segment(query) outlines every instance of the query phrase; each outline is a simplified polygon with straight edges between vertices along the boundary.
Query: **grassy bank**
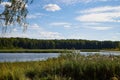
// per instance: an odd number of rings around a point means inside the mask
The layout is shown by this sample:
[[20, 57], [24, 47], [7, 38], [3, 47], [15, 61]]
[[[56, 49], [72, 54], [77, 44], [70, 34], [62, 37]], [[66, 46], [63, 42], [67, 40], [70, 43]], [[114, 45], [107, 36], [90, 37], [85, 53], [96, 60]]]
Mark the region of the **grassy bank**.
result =
[[67, 54], [62, 54], [60, 57], [46, 60], [47, 61], [26, 62], [22, 62], [8, 63], [0, 63], [0, 80], [120, 80], [120, 56], [110, 56], [112, 55], [106, 56], [102, 56], [98, 54], [86, 56], [81, 55], [77, 53], [65, 53]]

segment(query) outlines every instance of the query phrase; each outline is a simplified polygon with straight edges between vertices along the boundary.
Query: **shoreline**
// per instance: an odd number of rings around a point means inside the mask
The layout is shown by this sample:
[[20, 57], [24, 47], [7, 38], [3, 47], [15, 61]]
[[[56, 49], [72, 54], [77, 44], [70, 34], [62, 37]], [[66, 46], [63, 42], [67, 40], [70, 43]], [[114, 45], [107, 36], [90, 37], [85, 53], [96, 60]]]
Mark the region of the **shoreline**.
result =
[[[71, 52], [77, 50], [75, 51], [84, 52], [99, 52], [102, 50], [98, 49], [78, 49], [80, 50], [76, 49], [0, 49], [0, 53], [66, 53]], [[120, 51], [120, 50], [104, 50], [107, 51]]]
[[5, 49], [1, 50], [0, 48], [0, 53], [59, 53], [72, 52], [74, 50], [70, 50], [60, 49]]

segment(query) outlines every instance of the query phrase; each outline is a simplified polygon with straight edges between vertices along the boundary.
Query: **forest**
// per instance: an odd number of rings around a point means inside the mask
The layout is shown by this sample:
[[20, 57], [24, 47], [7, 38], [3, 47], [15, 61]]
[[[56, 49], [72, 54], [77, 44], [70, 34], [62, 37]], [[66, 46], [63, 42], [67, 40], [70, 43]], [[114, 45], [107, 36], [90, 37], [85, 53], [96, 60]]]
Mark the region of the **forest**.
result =
[[90, 40], [86, 40], [78, 39], [80, 40], [74, 39], [69, 39], [53, 40], [43, 40], [37, 39], [21, 38], [0, 38], [0, 49], [119, 49], [120, 47], [120, 41], [102, 41]]

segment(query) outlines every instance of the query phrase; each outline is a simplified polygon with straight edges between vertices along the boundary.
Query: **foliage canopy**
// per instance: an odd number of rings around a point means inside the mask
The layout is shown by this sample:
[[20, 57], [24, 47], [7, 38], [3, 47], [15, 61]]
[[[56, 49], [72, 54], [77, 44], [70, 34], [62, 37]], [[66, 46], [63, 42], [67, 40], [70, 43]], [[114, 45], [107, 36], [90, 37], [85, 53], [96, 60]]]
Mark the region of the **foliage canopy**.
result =
[[6, 32], [7, 28], [9, 25], [13, 25], [17, 23], [18, 25], [19, 23], [19, 25], [24, 27], [24, 30], [27, 26], [26, 17], [28, 12], [27, 7], [28, 2], [29, 4], [32, 3], [33, 0], [0, 0], [0, 4], [3, 8], [3, 10], [4, 11], [0, 12], [0, 26], [2, 26], [2, 32]]
[[118, 51], [119, 47], [119, 43], [120, 43], [119, 41], [98, 41], [82, 40], [74, 40], [70, 39], [66, 40], [39, 40], [35, 39], [21, 38], [0, 38], [0, 44], [1, 42], [0, 47], [0, 49], [11, 49], [9, 48], [13, 49], [11, 48], [16, 49], [16, 48], [31, 49], [117, 49]]

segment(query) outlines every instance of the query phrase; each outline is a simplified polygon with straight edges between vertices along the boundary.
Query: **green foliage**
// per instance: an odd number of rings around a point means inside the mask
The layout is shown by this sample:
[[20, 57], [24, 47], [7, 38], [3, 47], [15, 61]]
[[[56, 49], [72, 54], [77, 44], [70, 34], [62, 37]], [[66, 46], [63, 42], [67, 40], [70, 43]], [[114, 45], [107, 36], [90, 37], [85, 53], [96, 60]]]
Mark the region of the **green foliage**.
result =
[[74, 52], [75, 53], [66, 53], [62, 54], [57, 58], [49, 59], [45, 61], [26, 62], [22, 62], [8, 63], [0, 63], [0, 80], [35, 80], [120, 80], [120, 56], [116, 56], [106, 55], [107, 56], [101, 55], [97, 55], [99, 54], [85, 56]]
[[20, 48], [25, 49], [96, 49], [94, 50], [99, 49], [114, 49], [119, 48], [119, 44], [120, 42], [118, 41], [113, 41], [115, 42], [111, 41], [97, 41], [81, 40], [70, 40], [72, 39], [64, 40], [39, 40], [35, 39], [19, 38], [0, 38], [0, 48], [3, 49], [9, 49], [13, 48], [14, 49], [18, 48], [22, 49]]
[[12, 25], [17, 23], [21, 25], [22, 27], [23, 25], [25, 30], [27, 26], [26, 17], [28, 13], [27, 6], [27, 4], [32, 2], [34, 0], [0, 0], [0, 4], [5, 3], [3, 2], [8, 2], [2, 6], [4, 6], [4, 10], [1, 14], [0, 12], [0, 26], [4, 26], [2, 28], [2, 32], [5, 33], [7, 29], [8, 27], [9, 29], [8, 25], [9, 27], [12, 23]]

